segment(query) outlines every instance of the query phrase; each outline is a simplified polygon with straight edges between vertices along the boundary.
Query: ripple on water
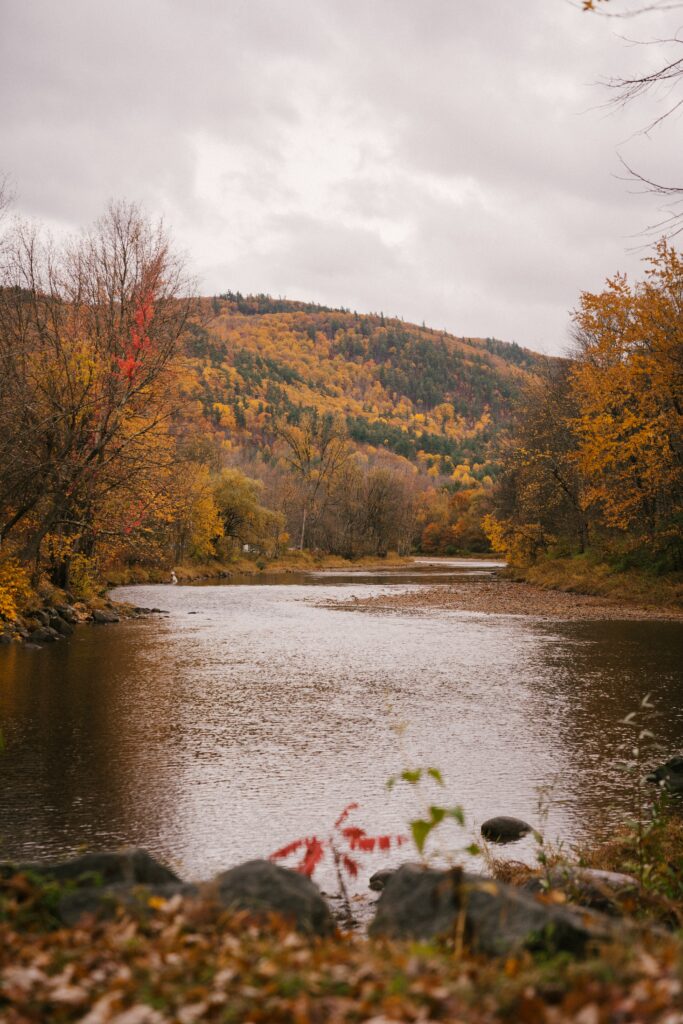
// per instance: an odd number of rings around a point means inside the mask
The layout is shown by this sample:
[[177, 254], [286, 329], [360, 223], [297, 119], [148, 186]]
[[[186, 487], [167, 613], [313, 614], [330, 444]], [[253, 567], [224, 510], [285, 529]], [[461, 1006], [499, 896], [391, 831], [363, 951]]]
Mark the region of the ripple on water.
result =
[[[570, 842], [605, 830], [628, 814], [629, 793], [615, 764], [625, 733], [620, 721], [649, 690], [658, 706], [652, 725], [670, 752], [683, 748], [683, 683], [679, 666], [681, 624], [657, 622], [549, 622], [531, 618], [431, 610], [423, 615], [352, 613], [323, 606], [330, 600], [420, 586], [414, 575], [356, 577], [317, 575], [314, 582], [131, 588], [117, 593], [120, 598], [169, 609], [168, 618], [77, 631], [74, 641], [38, 651], [0, 650], [0, 711], [7, 743], [0, 796], [0, 828], [6, 856], [53, 855], [84, 844], [99, 848], [137, 842], [176, 864], [188, 875], [203, 876], [248, 857], [263, 855], [297, 835], [323, 832], [346, 802], [358, 799], [367, 828], [395, 832], [404, 829], [415, 793], [385, 790], [387, 776], [408, 765], [436, 765], [447, 779], [447, 791], [426, 793], [428, 798], [463, 803], [472, 831], [485, 817], [506, 812], [539, 824], [538, 789], [550, 786], [547, 832]], [[470, 840], [453, 826], [445, 840], [452, 848]], [[533, 841], [526, 839], [513, 854], [531, 856]], [[380, 866], [378, 857], [368, 859], [368, 872]], [[434, 582], [427, 568], [420, 580]]]

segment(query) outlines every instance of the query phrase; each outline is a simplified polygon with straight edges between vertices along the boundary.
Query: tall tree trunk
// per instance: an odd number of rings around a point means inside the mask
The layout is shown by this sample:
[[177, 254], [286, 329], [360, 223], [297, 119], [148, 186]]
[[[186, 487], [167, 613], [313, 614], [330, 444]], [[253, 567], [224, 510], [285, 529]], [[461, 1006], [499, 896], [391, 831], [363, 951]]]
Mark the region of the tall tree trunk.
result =
[[307, 508], [304, 504], [302, 519], [302, 522], [300, 538], [299, 550], [303, 551], [304, 549], [305, 532], [307, 515]]

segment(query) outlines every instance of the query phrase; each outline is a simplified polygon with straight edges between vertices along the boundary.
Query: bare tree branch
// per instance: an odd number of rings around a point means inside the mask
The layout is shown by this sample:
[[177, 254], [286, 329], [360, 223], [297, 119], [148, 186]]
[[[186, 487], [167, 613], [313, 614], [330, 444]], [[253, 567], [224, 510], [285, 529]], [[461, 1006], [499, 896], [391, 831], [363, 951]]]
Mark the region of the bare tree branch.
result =
[[[676, 55], [671, 59], [664, 60], [653, 70], [641, 75], [617, 76], [606, 79], [601, 84], [614, 94], [606, 106], [623, 108], [656, 92], [660, 93], [658, 99], [665, 104], [664, 108], [632, 136], [643, 135], [648, 136], [683, 108], [683, 97], [673, 95], [683, 82], [683, 56]], [[619, 159], [627, 174], [627, 179], [642, 186], [641, 190], [670, 200], [661, 209], [663, 216], [645, 229], [645, 235], [670, 238], [678, 236], [683, 230], [683, 184], [666, 184], [636, 170], [619, 153]], [[614, 18], [630, 18], [649, 13], [660, 13], [683, 9], [683, 2], [662, 2], [640, 5], [633, 9], [625, 9], [612, 0], [579, 0], [582, 11]], [[679, 29], [671, 35], [645, 40], [629, 40], [634, 45], [664, 48], [683, 45]]]

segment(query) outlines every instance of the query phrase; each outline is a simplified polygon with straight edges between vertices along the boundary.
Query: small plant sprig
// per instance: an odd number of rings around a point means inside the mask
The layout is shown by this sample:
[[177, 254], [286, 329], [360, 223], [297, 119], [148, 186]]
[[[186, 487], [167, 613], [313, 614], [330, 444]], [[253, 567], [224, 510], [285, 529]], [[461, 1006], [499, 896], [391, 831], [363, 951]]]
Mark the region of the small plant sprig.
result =
[[539, 826], [531, 831], [536, 847], [535, 855], [541, 874], [541, 887], [543, 891], [548, 892], [553, 889], [553, 881], [552, 868], [568, 864], [563, 841], [561, 839], [552, 844], [547, 843], [546, 834], [551, 806], [560, 778], [559, 774], [547, 782], [536, 787], [537, 803], [536, 815]]
[[[643, 713], [654, 709], [649, 693], [642, 698], [637, 709], [626, 715], [621, 722], [632, 730], [630, 757], [621, 762], [621, 766], [631, 775], [633, 791], [636, 865], [640, 885], [644, 886], [653, 870], [653, 865], [649, 863], [647, 839], [651, 833], [656, 833], [659, 829], [663, 805], [662, 794], [658, 792], [659, 800], [650, 801], [645, 793], [644, 778], [644, 755], [649, 741], [651, 749], [656, 739], [652, 732], [643, 725]], [[652, 821], [646, 821], [646, 806], [651, 805]]]
[[[444, 807], [430, 802], [427, 806], [423, 817], [413, 819], [409, 823], [413, 840], [419, 855], [424, 858], [424, 850], [427, 839], [434, 829], [447, 819], [455, 820], [462, 828], [465, 824], [465, 817], [463, 808], [459, 805]], [[398, 782], [405, 782], [412, 786], [416, 786], [426, 779], [431, 779], [442, 788], [444, 785], [442, 774], [437, 768], [430, 767], [425, 769], [406, 769], [397, 775], [391, 776], [387, 782], [387, 788], [391, 791]], [[465, 847], [464, 852], [474, 856], [478, 855], [481, 851], [476, 842]]]
[[369, 835], [365, 829], [347, 823], [351, 813], [359, 808], [359, 804], [354, 802], [347, 805], [336, 820], [330, 833], [326, 838], [320, 839], [316, 836], [303, 837], [288, 844], [268, 856], [271, 861], [284, 860], [301, 851], [301, 858], [293, 869], [310, 878], [327, 853], [331, 854], [334, 865], [345, 914], [349, 923], [354, 923], [349, 894], [344, 878], [345, 873], [349, 878], [357, 877], [360, 865], [354, 854], [390, 850], [392, 846], [399, 847], [408, 840], [402, 835]]

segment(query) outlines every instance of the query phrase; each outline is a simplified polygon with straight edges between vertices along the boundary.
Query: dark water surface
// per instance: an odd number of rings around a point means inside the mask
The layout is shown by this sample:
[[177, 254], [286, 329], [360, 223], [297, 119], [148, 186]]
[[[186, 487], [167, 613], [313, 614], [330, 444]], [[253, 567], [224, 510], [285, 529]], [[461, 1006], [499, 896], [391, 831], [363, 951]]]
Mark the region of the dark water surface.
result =
[[[360, 823], [373, 830], [403, 831], [416, 795], [384, 788], [387, 777], [407, 765], [439, 766], [448, 784], [445, 792], [424, 790], [419, 799], [462, 802], [469, 826], [462, 836], [454, 825], [443, 842], [464, 845], [479, 822], [494, 813], [513, 814], [539, 824], [539, 791], [549, 787], [547, 832], [569, 843], [606, 832], [630, 813], [630, 784], [617, 764], [628, 730], [620, 721], [649, 691], [656, 706], [648, 723], [668, 755], [683, 751], [683, 626], [673, 623], [645, 621], [559, 622], [530, 617], [430, 610], [419, 615], [360, 613], [319, 606], [328, 600], [446, 581], [452, 573], [476, 587], [488, 568], [470, 563], [377, 573], [317, 573], [286, 582], [280, 577], [195, 586], [149, 586], [121, 589], [115, 597], [170, 610], [164, 619], [130, 621], [110, 627], [80, 627], [72, 640], [37, 650], [0, 647], [0, 720], [6, 746], [0, 757], [0, 857], [37, 858], [90, 848], [140, 844], [171, 862], [186, 876], [203, 877], [249, 857], [263, 855], [303, 833], [324, 834], [346, 801], [361, 802]], [[529, 841], [509, 850], [530, 856]], [[369, 858], [368, 871], [388, 859]]]

